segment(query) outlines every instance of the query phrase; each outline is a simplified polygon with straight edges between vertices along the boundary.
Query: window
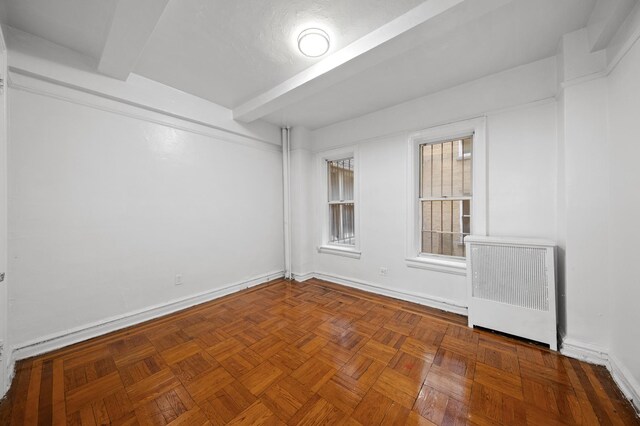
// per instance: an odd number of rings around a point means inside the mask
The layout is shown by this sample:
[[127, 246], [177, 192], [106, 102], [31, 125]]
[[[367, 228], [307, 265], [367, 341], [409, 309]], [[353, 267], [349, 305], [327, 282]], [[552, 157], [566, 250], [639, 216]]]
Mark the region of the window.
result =
[[354, 159], [352, 157], [343, 159], [327, 161], [327, 177], [328, 181], [327, 186], [327, 199], [329, 212], [328, 216], [329, 220], [329, 236], [328, 243], [349, 246], [355, 246], [355, 212], [354, 189]]
[[420, 253], [458, 257], [465, 257], [464, 236], [469, 235], [471, 228], [472, 174], [472, 136], [440, 142], [427, 143], [419, 146], [420, 156], [420, 180], [419, 185], [420, 221]]
[[407, 186], [407, 202], [406, 263], [408, 267], [424, 269], [466, 276], [466, 266], [464, 236], [469, 235], [486, 235], [486, 118], [478, 118], [437, 126], [411, 134], [408, 141]]
[[347, 146], [318, 153], [316, 157], [318, 172], [317, 179], [318, 187], [317, 210], [320, 227], [318, 235], [319, 239], [317, 249], [319, 253], [357, 259], [361, 258], [360, 245], [358, 195], [359, 188], [358, 173], [358, 146]]

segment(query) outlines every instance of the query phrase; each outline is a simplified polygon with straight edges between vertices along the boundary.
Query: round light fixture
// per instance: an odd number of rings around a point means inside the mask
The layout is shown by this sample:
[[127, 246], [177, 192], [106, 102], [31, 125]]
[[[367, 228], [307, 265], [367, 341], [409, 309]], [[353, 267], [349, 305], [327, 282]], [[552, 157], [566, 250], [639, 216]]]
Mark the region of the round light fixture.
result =
[[298, 38], [298, 48], [305, 56], [312, 57], [318, 57], [324, 55], [329, 50], [330, 42], [328, 34], [323, 30], [316, 28], [310, 28], [301, 32]]

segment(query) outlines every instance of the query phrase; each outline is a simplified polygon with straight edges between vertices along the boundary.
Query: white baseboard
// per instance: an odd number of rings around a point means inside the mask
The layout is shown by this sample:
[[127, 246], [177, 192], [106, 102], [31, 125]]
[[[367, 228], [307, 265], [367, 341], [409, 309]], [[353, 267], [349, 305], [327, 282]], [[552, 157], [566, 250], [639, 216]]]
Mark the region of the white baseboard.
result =
[[608, 368], [611, 373], [614, 380], [624, 395], [630, 400], [636, 411], [640, 416], [640, 384], [635, 379], [625, 365], [620, 362], [615, 355], [609, 355], [609, 364]]
[[564, 355], [594, 364], [607, 366], [609, 361], [608, 350], [605, 349], [598, 346], [574, 340], [575, 339], [561, 337], [562, 343], [560, 352]]
[[603, 365], [609, 370], [615, 383], [620, 389], [626, 398], [630, 400], [637, 413], [640, 414], [640, 385], [635, 379], [625, 365], [620, 362], [615, 356], [611, 354], [605, 349], [598, 346], [578, 341], [571, 339], [563, 338], [561, 353], [566, 356], [574, 358], [597, 365]]
[[5, 396], [9, 389], [13, 379], [14, 375], [14, 368], [15, 364], [12, 360], [12, 350], [11, 352], [7, 346], [3, 348], [2, 358], [0, 361], [0, 373], [5, 381], [0, 380], [0, 400]]
[[284, 276], [284, 271], [276, 271], [238, 282], [217, 289], [178, 299], [165, 303], [152, 306], [125, 314], [81, 326], [61, 333], [57, 333], [46, 336], [14, 346], [11, 355], [11, 364], [9, 370], [13, 372], [13, 363], [18, 360], [41, 354], [131, 326], [156, 318], [160, 317], [200, 304], [204, 303], [235, 292], [261, 284]]
[[300, 273], [292, 272], [292, 277], [295, 281], [302, 282], [306, 281], [312, 278], [314, 278], [314, 274], [309, 272], [307, 273]]
[[13, 379], [15, 375], [15, 361], [13, 360], [13, 356], [12, 351], [7, 351], [6, 357], [7, 357], [5, 366], [5, 370], [3, 372], [6, 376], [5, 388], [2, 393], [5, 394], [9, 389], [12, 383]]
[[315, 272], [307, 275], [311, 275], [315, 278], [378, 294], [398, 299], [415, 303], [453, 313], [463, 315], [467, 315], [467, 308], [462, 303], [441, 298], [419, 294], [403, 290], [391, 289], [360, 280], [348, 278], [323, 272]]

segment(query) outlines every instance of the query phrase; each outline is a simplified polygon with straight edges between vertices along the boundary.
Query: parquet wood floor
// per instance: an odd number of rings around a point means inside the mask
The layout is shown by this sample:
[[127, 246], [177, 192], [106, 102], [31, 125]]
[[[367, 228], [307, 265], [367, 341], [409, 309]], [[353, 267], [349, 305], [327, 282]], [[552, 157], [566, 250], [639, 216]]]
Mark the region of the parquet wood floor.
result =
[[540, 347], [487, 332], [467, 328], [463, 317], [315, 280], [295, 284], [279, 280], [174, 314], [18, 363], [13, 387], [0, 409], [0, 423], [8, 425], [84, 425], [107, 424], [122, 425], [319, 424], [372, 425], [384, 424], [437, 425], [561, 425], [631, 425], [640, 423], [605, 369], [570, 359]]

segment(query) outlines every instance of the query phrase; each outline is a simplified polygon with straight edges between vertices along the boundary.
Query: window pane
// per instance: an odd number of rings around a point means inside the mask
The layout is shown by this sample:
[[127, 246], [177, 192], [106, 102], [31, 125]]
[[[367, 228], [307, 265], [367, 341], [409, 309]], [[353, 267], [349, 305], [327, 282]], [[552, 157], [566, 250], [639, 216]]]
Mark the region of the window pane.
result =
[[354, 194], [354, 183], [353, 158], [332, 161], [328, 161], [328, 201], [338, 201], [353, 200]]
[[428, 232], [424, 231], [422, 233], [422, 245], [421, 252], [424, 253], [432, 253], [432, 232]]
[[420, 197], [422, 198], [431, 197], [432, 193], [431, 182], [432, 184], [431, 178], [433, 165], [432, 164], [432, 145], [428, 144], [429, 145], [422, 145], [420, 148], [421, 168], [420, 187]]
[[442, 195], [442, 143], [436, 144], [431, 144], [432, 148], [432, 172], [430, 185], [432, 189], [431, 197], [441, 197]]
[[453, 165], [453, 142], [446, 142], [442, 144], [442, 193], [441, 191], [442, 196], [452, 196], [452, 189], [453, 177], [452, 173]]
[[420, 145], [420, 154], [421, 167], [420, 176], [420, 198], [436, 198], [445, 197], [468, 196], [472, 195], [472, 138], [461, 139], [437, 143]]
[[353, 203], [345, 203], [343, 204], [333, 204], [329, 205], [330, 213], [330, 231], [329, 242], [333, 243], [351, 245], [355, 245], [355, 226], [354, 213], [355, 209]]
[[453, 201], [444, 201], [440, 204], [442, 204], [442, 221], [441, 230], [444, 232], [452, 232], [453, 228], [452, 205]]
[[453, 163], [452, 177], [453, 181], [452, 187], [452, 196], [463, 196], [464, 163], [466, 161], [470, 161], [470, 159], [466, 160], [463, 159], [463, 140], [455, 141], [455, 157]]
[[442, 201], [431, 201], [432, 221], [430, 231], [442, 231]]
[[328, 197], [329, 201], [340, 201], [340, 187], [339, 182], [340, 176], [339, 169], [330, 162], [328, 166]]
[[464, 236], [469, 235], [470, 231], [470, 200], [447, 200], [439, 201], [422, 201], [422, 216], [421, 233], [422, 237], [421, 252], [425, 253], [461, 257], [465, 256]]
[[348, 169], [346, 168], [341, 169], [343, 177], [343, 200], [354, 200], [354, 178], [352, 166], [352, 162], [353, 161], [349, 160]]
[[450, 233], [443, 233], [442, 236], [442, 241], [441, 254], [452, 256], [453, 254], [453, 235]]
[[421, 231], [422, 242], [421, 247], [422, 253], [427, 253], [461, 257], [465, 257], [464, 236], [470, 235], [471, 223], [471, 201], [459, 198], [472, 196], [472, 136], [467, 138], [420, 145], [420, 198], [422, 198]]
[[452, 201], [452, 226], [451, 231], [455, 233], [460, 233], [462, 224], [461, 219], [461, 212], [462, 204], [461, 206], [462, 201]]
[[327, 162], [328, 182], [329, 221], [329, 242], [338, 244], [355, 245], [355, 236], [354, 203], [352, 202], [354, 198], [354, 159], [351, 157]]
[[462, 233], [469, 235], [470, 233], [471, 223], [470, 202], [469, 200], [465, 200], [461, 202], [463, 207], [462, 216]]
[[423, 201], [422, 204], [422, 231], [430, 231], [432, 228], [432, 201]]
[[472, 142], [471, 138], [466, 138], [463, 142], [463, 194], [468, 196], [472, 194], [472, 163], [471, 159], [472, 155]]

